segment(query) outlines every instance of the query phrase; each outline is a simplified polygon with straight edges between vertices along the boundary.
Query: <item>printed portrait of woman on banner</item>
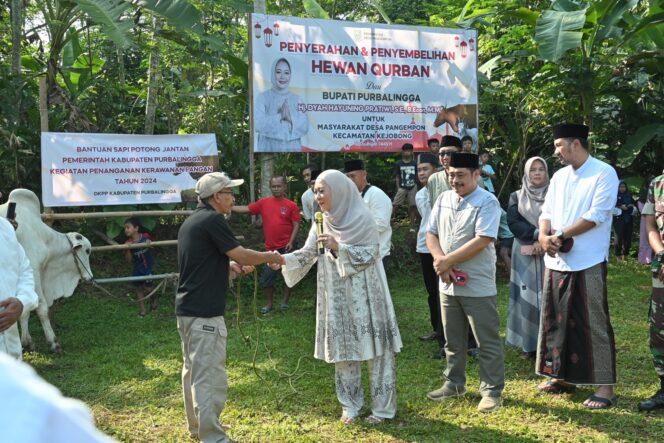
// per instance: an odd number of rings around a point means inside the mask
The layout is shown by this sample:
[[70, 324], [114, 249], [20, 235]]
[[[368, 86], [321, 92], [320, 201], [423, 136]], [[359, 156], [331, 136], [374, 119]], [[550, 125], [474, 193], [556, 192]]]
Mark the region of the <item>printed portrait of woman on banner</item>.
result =
[[287, 59], [279, 57], [271, 68], [271, 76], [272, 88], [261, 93], [256, 99], [255, 116], [255, 129], [257, 133], [256, 152], [301, 152], [301, 138], [308, 132], [308, 121], [306, 115], [297, 109], [301, 98], [296, 94], [289, 92], [289, 86], [292, 75], [291, 65]]

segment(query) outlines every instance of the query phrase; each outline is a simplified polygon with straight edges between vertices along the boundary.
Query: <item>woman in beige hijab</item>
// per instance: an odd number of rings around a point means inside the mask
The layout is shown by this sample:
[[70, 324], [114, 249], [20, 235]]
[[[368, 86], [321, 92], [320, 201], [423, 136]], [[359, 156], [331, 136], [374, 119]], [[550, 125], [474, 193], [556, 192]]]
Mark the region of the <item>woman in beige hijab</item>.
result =
[[[337, 397], [342, 406], [342, 421], [347, 425], [357, 419], [364, 402], [361, 380], [361, 363], [366, 360], [369, 372], [370, 390], [372, 394], [371, 414], [366, 418], [367, 422], [376, 424], [392, 418], [396, 415], [396, 373], [394, 353], [399, 352], [402, 346], [393, 306], [379, 252], [379, 238], [374, 220], [352, 181], [339, 171], [329, 169], [318, 176], [314, 189], [315, 198], [323, 213], [323, 234], [318, 236], [313, 225], [303, 249], [284, 255], [283, 275], [287, 284], [292, 287], [307, 273], [314, 263], [318, 262], [315, 358], [335, 364]], [[318, 240], [325, 246], [324, 253], [319, 255]]]
[[549, 176], [546, 162], [540, 157], [529, 158], [525, 165], [521, 188], [511, 194], [507, 212], [508, 225], [515, 238], [512, 248], [511, 277], [506, 340], [507, 344], [522, 349], [522, 358], [535, 358], [539, 328], [544, 266], [543, 261], [544, 249], [538, 244], [538, 221], [549, 184]]

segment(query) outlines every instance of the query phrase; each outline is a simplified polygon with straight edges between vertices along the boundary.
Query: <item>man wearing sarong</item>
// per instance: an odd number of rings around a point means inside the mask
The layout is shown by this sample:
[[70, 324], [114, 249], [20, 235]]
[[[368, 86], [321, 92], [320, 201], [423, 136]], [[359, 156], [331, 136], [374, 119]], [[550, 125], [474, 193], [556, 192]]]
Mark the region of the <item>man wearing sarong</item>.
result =
[[651, 181], [642, 213], [646, 221], [649, 244], [655, 254], [652, 263], [652, 284], [651, 303], [649, 316], [650, 330], [650, 347], [656, 372], [660, 380], [660, 389], [651, 397], [639, 403], [638, 409], [642, 411], [649, 411], [664, 408], [664, 175], [660, 175]]
[[590, 156], [587, 148], [588, 126], [573, 124], [561, 124], [553, 127], [555, 154], [564, 167], [553, 175], [539, 221], [539, 242], [546, 251], [544, 281], [536, 366], [536, 373], [552, 378], [538, 386], [538, 390], [549, 393], [573, 392], [575, 385], [599, 385], [595, 393], [582, 403], [588, 409], [605, 409], [617, 403], [613, 388], [616, 381], [614, 334], [609, 317], [606, 280], [612, 216], [618, 188], [617, 174], [611, 166]]

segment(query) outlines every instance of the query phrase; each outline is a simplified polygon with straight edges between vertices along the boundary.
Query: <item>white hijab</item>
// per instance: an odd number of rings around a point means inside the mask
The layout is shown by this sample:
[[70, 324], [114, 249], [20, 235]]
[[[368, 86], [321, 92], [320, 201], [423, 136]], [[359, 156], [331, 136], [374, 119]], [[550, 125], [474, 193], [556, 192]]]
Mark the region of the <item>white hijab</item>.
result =
[[[522, 188], [517, 192], [518, 198], [518, 211], [531, 225], [539, 227], [539, 217], [541, 213], [541, 207], [544, 201], [549, 185], [549, 176], [547, 163], [542, 157], [533, 157], [527, 160], [524, 169], [524, 174], [522, 180]], [[539, 187], [534, 187], [530, 180], [529, 173], [532, 165], [535, 161], [539, 161], [544, 165], [545, 171], [545, 182]]]
[[331, 200], [331, 210], [324, 212], [324, 232], [332, 235], [337, 242], [349, 245], [365, 245], [378, 244], [379, 240], [377, 226], [371, 213], [361, 197], [355, 184], [341, 172], [336, 170], [326, 170], [316, 178], [316, 186], [323, 184]]
[[[292, 71], [290, 62], [285, 58], [282, 57], [275, 60], [272, 66], [271, 71], [271, 79], [272, 85], [271, 90], [275, 93], [279, 95], [286, 95], [290, 92], [288, 87], [281, 89], [277, 87], [276, 72], [276, 67], [278, 63], [283, 62], [287, 64], [291, 74], [291, 81], [292, 79]], [[290, 86], [290, 79], [289, 84]]]

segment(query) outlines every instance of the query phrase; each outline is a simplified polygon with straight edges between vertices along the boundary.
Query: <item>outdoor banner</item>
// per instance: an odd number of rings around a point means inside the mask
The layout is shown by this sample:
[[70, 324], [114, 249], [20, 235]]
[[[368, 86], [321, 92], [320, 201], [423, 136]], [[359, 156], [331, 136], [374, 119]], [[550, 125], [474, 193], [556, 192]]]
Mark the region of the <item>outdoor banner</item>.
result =
[[299, 18], [258, 14], [251, 14], [252, 120], [255, 152], [341, 151], [388, 152], [400, 150], [403, 144], [410, 143], [418, 150], [427, 150], [427, 139], [434, 137], [439, 139], [444, 135], [471, 136], [476, 151], [478, 131], [477, 36], [476, 30], [404, 26]]
[[43, 203], [45, 207], [166, 203], [177, 203], [190, 200], [195, 197], [193, 190], [198, 178], [206, 173], [218, 170], [218, 153], [214, 134], [179, 135], [134, 135], [112, 134], [62, 133], [44, 132], [41, 138], [42, 185]]

